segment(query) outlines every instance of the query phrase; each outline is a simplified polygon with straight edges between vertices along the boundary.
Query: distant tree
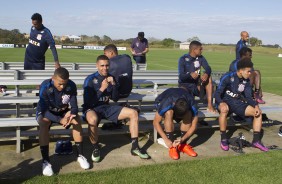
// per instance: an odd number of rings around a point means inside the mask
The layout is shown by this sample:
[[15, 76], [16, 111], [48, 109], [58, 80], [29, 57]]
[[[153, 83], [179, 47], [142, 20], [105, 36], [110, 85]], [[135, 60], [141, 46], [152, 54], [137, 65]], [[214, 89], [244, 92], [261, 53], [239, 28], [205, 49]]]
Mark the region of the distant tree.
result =
[[175, 40], [170, 38], [164, 38], [166, 39], [162, 40], [162, 45], [166, 47], [173, 47], [175, 42]]
[[103, 41], [105, 44], [112, 43], [112, 40], [109, 36], [105, 35], [104, 34], [102, 41], [103, 39]]
[[251, 37], [250, 39], [249, 37], [250, 43], [250, 45], [253, 46], [257, 46], [262, 45], [262, 41], [255, 37]]
[[193, 36], [193, 37], [187, 39], [187, 42], [198, 41], [200, 42], [200, 40], [197, 36]]
[[99, 36], [95, 35], [93, 37], [94, 41], [99, 42], [101, 40]]

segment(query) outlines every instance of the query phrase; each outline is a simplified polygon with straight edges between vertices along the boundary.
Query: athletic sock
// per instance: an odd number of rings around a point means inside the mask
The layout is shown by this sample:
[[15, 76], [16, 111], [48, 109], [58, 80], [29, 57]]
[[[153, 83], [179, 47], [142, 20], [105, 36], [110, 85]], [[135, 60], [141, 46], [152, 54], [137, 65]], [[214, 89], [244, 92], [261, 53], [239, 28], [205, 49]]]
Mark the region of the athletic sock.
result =
[[132, 150], [134, 150], [139, 148], [138, 143], [138, 137], [134, 137], [136, 138], [131, 138], [132, 148]]
[[172, 132], [167, 132], [165, 133], [168, 139], [172, 142], [174, 142], [175, 138], [174, 137], [174, 133]]
[[260, 139], [260, 132], [256, 131], [254, 131], [253, 136], [253, 143], [256, 142], [258, 142]]
[[83, 155], [83, 146], [82, 142], [75, 142], [76, 147], [77, 151], [77, 156], [82, 155]]
[[93, 148], [93, 150], [99, 149], [100, 147], [99, 148], [99, 143], [97, 142], [98, 143], [92, 144]]
[[220, 131], [221, 139], [222, 140], [227, 140], [227, 136], [226, 131]]
[[[181, 131], [181, 138], [188, 132], [186, 131]], [[182, 143], [186, 144], [189, 138], [188, 138], [182, 141], [184, 142]]]
[[46, 161], [50, 162], [49, 153], [49, 145], [45, 145], [47, 146], [40, 146], [40, 149], [42, 157], [43, 162]]

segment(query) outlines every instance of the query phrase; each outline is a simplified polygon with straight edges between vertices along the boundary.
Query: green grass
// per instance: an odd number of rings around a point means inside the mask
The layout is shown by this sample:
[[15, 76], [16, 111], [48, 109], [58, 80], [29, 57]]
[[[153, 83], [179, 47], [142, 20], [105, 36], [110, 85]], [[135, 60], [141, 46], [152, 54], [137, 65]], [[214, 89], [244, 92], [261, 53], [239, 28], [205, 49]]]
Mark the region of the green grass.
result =
[[240, 156], [222, 157], [200, 160], [190, 161], [144, 166], [132, 168], [118, 169], [112, 169], [104, 171], [90, 172], [77, 173], [62, 175], [57, 175], [53, 177], [48, 177], [38, 176], [27, 181], [24, 183], [102, 183], [160, 183], [165, 184], [176, 183], [232, 183], [236, 184], [245, 183], [280, 183], [281, 181], [282, 170], [280, 169], [281, 165], [282, 153], [281, 151], [274, 151], [272, 152], [257, 154], [248, 154]]
[[[277, 57], [279, 53], [282, 53], [282, 50], [271, 48], [253, 47], [253, 61], [255, 65], [255, 68], [260, 70], [262, 75], [262, 85], [263, 91], [272, 93], [282, 95], [282, 87], [281, 83], [282, 79], [282, 75], [280, 73], [282, 69], [282, 58]], [[148, 65], [148, 70], [177, 70], [177, 65], [179, 57], [186, 53], [186, 50], [172, 49], [150, 49], [150, 51], [147, 55]], [[204, 50], [203, 54], [206, 58], [211, 66], [213, 71], [227, 71], [229, 68], [229, 64], [234, 60], [235, 56], [234, 47], [228, 46], [213, 46], [208, 45], [204, 46]], [[58, 51], [59, 58], [61, 62], [90, 62], [94, 63], [97, 56], [103, 53], [103, 51], [84, 50], [66, 49], [62, 49]], [[23, 61], [25, 49], [19, 49], [0, 49], [0, 62], [17, 61]], [[46, 56], [46, 62], [52, 62], [53, 60], [50, 50], [48, 50]], [[130, 54], [129, 50], [125, 51], [120, 51], [120, 54]]]

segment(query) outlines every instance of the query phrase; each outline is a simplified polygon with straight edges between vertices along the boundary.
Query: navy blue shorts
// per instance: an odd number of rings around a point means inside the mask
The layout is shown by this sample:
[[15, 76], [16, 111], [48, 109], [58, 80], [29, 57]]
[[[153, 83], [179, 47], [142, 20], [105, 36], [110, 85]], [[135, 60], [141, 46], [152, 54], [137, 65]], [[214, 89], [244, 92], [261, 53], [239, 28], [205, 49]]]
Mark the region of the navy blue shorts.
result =
[[[52, 122], [50, 123], [56, 123], [60, 124], [61, 123], [56, 120], [59, 116], [59, 118], [63, 118], [65, 115], [69, 110], [68, 108], [67, 110], [60, 112], [53, 112], [49, 111], [49, 110], [44, 113], [43, 118], [46, 118]], [[39, 116], [36, 112], [36, 120], [37, 120]]]
[[200, 95], [200, 91], [198, 89], [197, 85], [193, 83], [181, 83], [177, 86], [181, 87], [185, 87], [183, 88], [187, 89], [188, 92], [194, 96], [198, 96]]
[[[96, 113], [98, 117], [98, 121], [99, 123], [101, 119], [106, 119], [111, 121], [117, 123], [118, 119], [118, 117], [121, 111], [124, 107], [116, 105], [112, 105], [104, 104], [106, 105], [101, 105], [96, 107], [93, 109]], [[87, 110], [84, 115], [85, 118], [86, 116]]]
[[249, 121], [253, 117], [249, 117], [245, 116], [245, 113], [246, 109], [249, 105], [247, 103], [240, 101], [242, 100], [233, 99], [235, 100], [230, 100], [226, 102], [229, 108], [229, 114], [234, 113], [238, 116], [241, 117], [241, 118]]
[[34, 63], [27, 61], [25, 61], [24, 64], [24, 70], [45, 70], [45, 62], [43, 63]]

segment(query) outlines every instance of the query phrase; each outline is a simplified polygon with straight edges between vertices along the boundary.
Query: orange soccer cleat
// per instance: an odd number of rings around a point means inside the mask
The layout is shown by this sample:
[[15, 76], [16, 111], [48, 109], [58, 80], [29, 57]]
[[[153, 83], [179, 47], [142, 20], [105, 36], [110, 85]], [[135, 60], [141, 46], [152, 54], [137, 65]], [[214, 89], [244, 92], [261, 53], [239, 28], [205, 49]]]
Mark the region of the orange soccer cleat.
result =
[[179, 154], [176, 148], [175, 147], [171, 147], [170, 149], [169, 147], [169, 155], [172, 159], [177, 160], [179, 159]]
[[197, 155], [197, 154], [190, 145], [186, 144], [181, 144], [178, 146], [178, 150], [182, 152], [187, 154], [188, 155], [192, 157], [196, 157]]

